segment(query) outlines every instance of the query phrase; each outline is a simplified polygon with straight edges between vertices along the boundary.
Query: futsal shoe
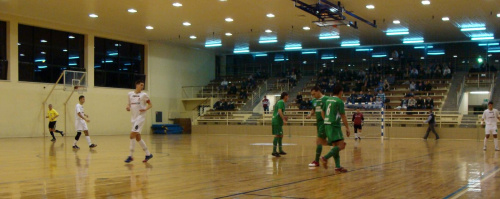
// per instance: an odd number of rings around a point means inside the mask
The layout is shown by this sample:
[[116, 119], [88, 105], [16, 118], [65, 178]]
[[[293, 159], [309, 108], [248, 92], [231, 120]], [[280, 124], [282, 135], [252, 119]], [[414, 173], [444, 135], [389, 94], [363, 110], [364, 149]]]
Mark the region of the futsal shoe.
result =
[[495, 151], [500, 151], [500, 149], [499, 148], [495, 148]]
[[483, 150], [486, 151], [486, 146], [485, 147], [484, 145]]
[[75, 145], [71, 148], [76, 149], [81, 149], [76, 145]]
[[338, 168], [335, 168], [335, 171], [339, 173], [344, 173], [348, 172], [347, 169], [346, 169], [342, 167]]
[[281, 157], [279, 153], [275, 152], [274, 153], [273, 151], [272, 156], [278, 157]]
[[322, 156], [320, 160], [322, 165], [326, 170], [328, 167], [328, 160], [323, 157]]
[[94, 148], [98, 146], [96, 144], [92, 144], [88, 146], [90, 147], [88, 148]]
[[57, 140], [55, 139], [51, 139], [52, 142], [55, 142]]
[[129, 157], [123, 162], [128, 163], [129, 163], [133, 161], [133, 158], [131, 156], [127, 156]]
[[145, 159], [142, 161], [145, 163], [152, 158], [153, 158], [153, 156], [151, 153], [149, 156], [145, 156]]
[[314, 161], [312, 162], [307, 166], [312, 167], [319, 167], [320, 166], [318, 162]]
[[282, 155], [286, 155], [287, 153], [283, 151], [280, 151], [279, 154]]
[[361, 137], [357, 138], [360, 140], [358, 141], [361, 141]]
[[64, 136], [65, 135], [63, 131], [60, 131], [61, 136]]

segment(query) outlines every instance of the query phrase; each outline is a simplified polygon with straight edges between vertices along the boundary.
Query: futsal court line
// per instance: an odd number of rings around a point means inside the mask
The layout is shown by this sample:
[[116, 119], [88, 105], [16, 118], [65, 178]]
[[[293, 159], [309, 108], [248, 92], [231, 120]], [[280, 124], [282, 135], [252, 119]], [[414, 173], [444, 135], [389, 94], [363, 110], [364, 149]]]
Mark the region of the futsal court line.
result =
[[[455, 199], [461, 196], [469, 191], [469, 189], [474, 187], [477, 186], [478, 182], [474, 183], [469, 183], [460, 188], [454, 192], [443, 198], [444, 199]], [[500, 171], [500, 167], [496, 166], [495, 168], [487, 172], [477, 179], [479, 182], [480, 183], [489, 178], [493, 176], [499, 171]]]
[[[339, 175], [340, 174], [331, 174], [329, 175], [321, 176], [297, 181], [293, 182], [286, 183], [284, 184], [271, 186], [253, 190], [234, 194], [218, 197], [217, 197], [213, 199], [218, 199], [231, 197], [241, 195], [243, 195], [255, 192], [261, 191], [278, 187], [286, 186], [290, 185], [304, 182], [318, 179], [332, 176]], [[427, 157], [427, 156], [435, 153], [439, 153], [452, 151], [455, 149], [451, 149], [449, 150], [441, 151], [413, 157], [411, 158], [404, 159], [391, 162], [388, 162], [380, 164], [368, 166], [352, 170], [347, 173], [349, 173], [366, 169], [379, 166], [395, 163], [423, 157]]]
[[265, 196], [273, 198], [283, 198], [298, 199], [307, 199], [305, 198], [292, 197], [286, 196], [273, 196], [269, 195], [253, 194], [243, 194], [246, 195], [261, 196]]

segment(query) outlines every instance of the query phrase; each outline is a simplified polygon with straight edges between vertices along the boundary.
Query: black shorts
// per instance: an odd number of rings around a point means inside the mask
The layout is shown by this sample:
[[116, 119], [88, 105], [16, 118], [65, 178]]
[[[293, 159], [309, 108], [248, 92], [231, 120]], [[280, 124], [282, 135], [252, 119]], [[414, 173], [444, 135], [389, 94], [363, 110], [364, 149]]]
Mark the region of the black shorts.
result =
[[50, 121], [48, 126], [50, 129], [54, 129], [56, 126], [56, 121], [52, 121], [51, 123]]
[[354, 128], [354, 132], [357, 133], [358, 129], [362, 130], [362, 125], [356, 125], [355, 123]]

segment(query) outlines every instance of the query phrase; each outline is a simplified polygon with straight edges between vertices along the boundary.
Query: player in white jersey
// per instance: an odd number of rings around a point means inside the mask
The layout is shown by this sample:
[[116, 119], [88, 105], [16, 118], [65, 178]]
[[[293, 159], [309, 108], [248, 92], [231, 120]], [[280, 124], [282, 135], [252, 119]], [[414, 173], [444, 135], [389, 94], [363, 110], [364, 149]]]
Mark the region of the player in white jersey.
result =
[[80, 148], [76, 145], [81, 135], [82, 130], [84, 133], [89, 146], [89, 148], [93, 148], [97, 146], [97, 145], [92, 143], [90, 139], [88, 130], [87, 123], [90, 122], [88, 115], [85, 114], [83, 105], [85, 102], [85, 98], [83, 95], [79, 97], [79, 102], [76, 106], [75, 111], [75, 128], [77, 131], [77, 135], [75, 136], [75, 140], [73, 145], [73, 149], [78, 149]]
[[489, 102], [488, 105], [488, 109], [483, 112], [481, 124], [482, 124], [486, 123], [485, 129], [485, 133], [484, 146], [483, 150], [486, 150], [486, 146], [488, 138], [489, 138], [490, 134], [493, 134], [493, 137], [496, 151], [500, 151], [499, 147], [498, 146], [498, 142], [497, 135], [498, 131], [497, 127], [497, 123], [500, 118], [499, 112], [497, 109], [493, 109], [493, 102]]
[[132, 118], [131, 116], [132, 128], [130, 135], [130, 156], [124, 161], [127, 163], [133, 161], [133, 154], [135, 147], [136, 140], [142, 147], [146, 154], [145, 158], [142, 162], [146, 162], [154, 156], [149, 152], [149, 151], [145, 143], [141, 138], [141, 131], [145, 123], [146, 117], [146, 111], [152, 108], [152, 105], [148, 95], [142, 91], [144, 87], [144, 81], [140, 80], [135, 82], [136, 87], [135, 91], [133, 91], [128, 93], [128, 104], [126, 110], [131, 112]]

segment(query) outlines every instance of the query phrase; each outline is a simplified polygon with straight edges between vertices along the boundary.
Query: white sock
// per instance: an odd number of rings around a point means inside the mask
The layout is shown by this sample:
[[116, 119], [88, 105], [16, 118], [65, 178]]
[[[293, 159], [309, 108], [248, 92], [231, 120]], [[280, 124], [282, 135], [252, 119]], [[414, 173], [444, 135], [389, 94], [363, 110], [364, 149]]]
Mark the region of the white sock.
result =
[[495, 149], [498, 149], [498, 138], [494, 138]]
[[355, 138], [358, 138], [358, 134], [356, 132], [355, 134]]
[[147, 156], [151, 155], [144, 141], [141, 139], [139, 142], [139, 143], [144, 151], [146, 152], [146, 156]]
[[133, 155], [133, 154], [135, 147], [136, 140], [134, 139], [130, 139], [130, 157], [134, 156]]
[[484, 142], [484, 147], [486, 147], [487, 143], [487, 139], [489, 139], [485, 137]]
[[77, 146], [76, 145], [78, 141], [79, 140], [74, 140], [73, 146]]
[[89, 136], [85, 136], [86, 139], [90, 147], [91, 143], [92, 144]]

